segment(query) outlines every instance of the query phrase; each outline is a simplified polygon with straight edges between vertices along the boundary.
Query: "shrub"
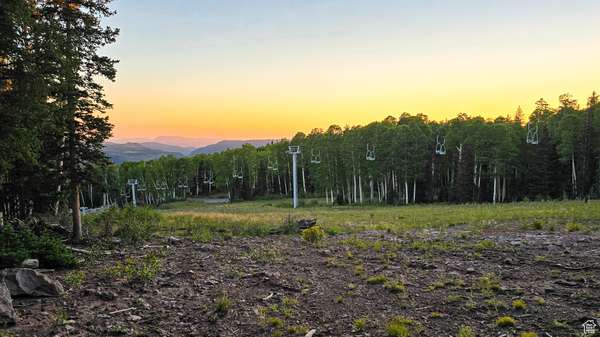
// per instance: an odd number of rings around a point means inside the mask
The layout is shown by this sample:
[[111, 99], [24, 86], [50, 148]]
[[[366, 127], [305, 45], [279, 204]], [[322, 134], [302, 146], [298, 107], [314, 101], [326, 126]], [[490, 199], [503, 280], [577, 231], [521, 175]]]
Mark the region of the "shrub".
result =
[[145, 207], [133, 207], [129, 206], [124, 208], [119, 208], [113, 207], [101, 213], [87, 217], [86, 220], [97, 233], [110, 236], [114, 233], [127, 243], [132, 244], [138, 244], [149, 239], [158, 228], [162, 217], [158, 211]]
[[160, 260], [156, 254], [150, 254], [140, 259], [127, 258], [124, 262], [119, 262], [114, 266], [108, 269], [109, 274], [123, 278], [128, 281], [131, 282], [137, 281], [146, 282], [153, 280], [159, 272], [161, 264], [160, 265]]
[[398, 316], [393, 319], [387, 324], [386, 331], [389, 337], [408, 337], [413, 336], [411, 332], [410, 327], [414, 322], [411, 320], [401, 316]]
[[499, 327], [506, 327], [515, 326], [516, 324], [516, 320], [513, 318], [509, 316], [502, 316], [504, 317], [499, 317], [496, 321], [496, 325]]
[[521, 299], [517, 299], [512, 301], [512, 305], [513, 309], [518, 310], [522, 310], [526, 309], [527, 305], [527, 303], [523, 300]]
[[314, 244], [318, 243], [325, 237], [325, 233], [321, 228], [320, 226], [313, 226], [302, 231], [302, 235], [301, 233], [303, 239]]
[[474, 337], [476, 336], [474, 331], [471, 327], [462, 325], [464, 326], [462, 326], [460, 327], [458, 332], [457, 337]]
[[361, 318], [354, 320], [353, 325], [353, 326], [356, 331], [364, 331], [364, 330], [366, 327], [367, 323], [367, 319], [365, 318]]
[[0, 246], [0, 268], [16, 267], [24, 260], [30, 258], [34, 258], [39, 260], [41, 266], [51, 268], [62, 268], [71, 267], [76, 264], [76, 260], [70, 249], [69, 251], [59, 237], [49, 233], [43, 232], [38, 235], [28, 228], [23, 228], [16, 231], [11, 225], [6, 225], [0, 229], [0, 242], [3, 242]]
[[544, 298], [537, 296], [535, 298], [534, 296], [534, 301], [539, 305], [544, 305], [546, 302]]
[[86, 278], [86, 275], [84, 271], [74, 271], [67, 273], [64, 278], [64, 282], [71, 287], [78, 287], [82, 285]]
[[215, 307], [214, 311], [218, 314], [223, 316], [227, 314], [232, 305], [231, 301], [227, 294], [224, 294], [216, 298], [215, 303]]
[[284, 324], [283, 320], [277, 317], [268, 317], [266, 321], [267, 325], [276, 328], [282, 328]]
[[491, 273], [489, 273], [477, 279], [477, 287], [481, 290], [485, 292], [489, 292], [496, 291], [500, 290], [501, 287], [500, 282], [497, 277], [497, 276]]
[[571, 222], [566, 224], [566, 228], [568, 232], [577, 232], [582, 230], [584, 226], [582, 224], [578, 223]]
[[287, 332], [291, 334], [304, 335], [306, 335], [309, 331], [310, 330], [308, 326], [304, 325], [296, 325], [294, 326], [290, 326], [287, 328]]
[[398, 293], [406, 291], [404, 283], [400, 281], [388, 281], [384, 283], [384, 288], [388, 290], [393, 293]]
[[382, 284], [386, 282], [387, 281], [387, 277], [384, 275], [376, 275], [368, 278], [366, 281], [369, 284]]
[[538, 334], [534, 332], [523, 332], [518, 336], [521, 337], [538, 337]]

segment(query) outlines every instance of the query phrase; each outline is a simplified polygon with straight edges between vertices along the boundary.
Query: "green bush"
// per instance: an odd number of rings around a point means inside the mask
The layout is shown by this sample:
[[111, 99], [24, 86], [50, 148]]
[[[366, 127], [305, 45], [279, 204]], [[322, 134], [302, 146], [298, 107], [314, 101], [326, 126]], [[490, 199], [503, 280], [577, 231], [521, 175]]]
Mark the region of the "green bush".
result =
[[118, 278], [122, 278], [129, 282], [141, 282], [146, 283], [155, 279], [161, 268], [161, 262], [159, 257], [156, 253], [151, 253], [140, 259], [127, 258], [124, 262], [118, 262], [113, 266], [107, 269], [108, 274]]
[[8, 268], [17, 266], [26, 259], [31, 258], [38, 259], [41, 267], [54, 268], [63, 268], [75, 266], [76, 262], [74, 255], [66, 247], [60, 239], [52, 234], [44, 232], [38, 235], [27, 228], [16, 230], [11, 225], [5, 225], [0, 231], [0, 241], [2, 244], [0, 247], [0, 268]]
[[111, 236], [113, 233], [127, 243], [132, 244], [138, 244], [149, 239], [158, 228], [161, 220], [161, 215], [158, 211], [145, 207], [133, 207], [129, 206], [124, 208], [119, 208], [113, 207], [101, 213], [87, 217], [85, 220], [95, 232], [99, 235]]
[[302, 231], [302, 238], [307, 241], [315, 244], [319, 242], [325, 237], [325, 232], [319, 227], [321, 226], [313, 226]]

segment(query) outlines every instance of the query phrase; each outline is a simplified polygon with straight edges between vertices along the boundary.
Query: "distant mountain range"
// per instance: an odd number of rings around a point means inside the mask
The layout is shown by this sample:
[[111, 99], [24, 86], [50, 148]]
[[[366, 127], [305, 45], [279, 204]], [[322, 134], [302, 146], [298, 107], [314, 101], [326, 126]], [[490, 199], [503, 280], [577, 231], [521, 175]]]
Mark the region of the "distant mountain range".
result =
[[273, 140], [266, 140], [225, 140], [217, 142], [217, 143], [198, 148], [192, 151], [190, 155], [203, 154], [208, 154], [221, 152], [226, 150], [231, 149], [241, 148], [244, 144], [250, 144], [256, 147], [260, 147], [269, 144]]
[[192, 147], [167, 144], [155, 141], [149, 142], [128, 142], [124, 143], [106, 142], [104, 145], [104, 151], [113, 163], [120, 163], [128, 161], [141, 161], [157, 159], [163, 156], [167, 156], [171, 155], [177, 157], [200, 154], [208, 154], [221, 152], [230, 149], [240, 148], [245, 144], [251, 144], [256, 147], [264, 146], [272, 141], [270, 140], [225, 140], [195, 149]]

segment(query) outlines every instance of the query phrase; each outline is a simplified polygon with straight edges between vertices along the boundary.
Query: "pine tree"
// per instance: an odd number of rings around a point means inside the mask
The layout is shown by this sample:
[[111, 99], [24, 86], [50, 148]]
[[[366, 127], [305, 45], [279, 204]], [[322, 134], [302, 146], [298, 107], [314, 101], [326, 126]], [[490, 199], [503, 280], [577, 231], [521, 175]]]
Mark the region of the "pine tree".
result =
[[58, 162], [63, 164], [57, 170], [63, 175], [71, 199], [70, 206], [73, 218], [73, 241], [81, 241], [82, 231], [80, 209], [80, 184], [88, 178], [93, 166], [106, 163], [102, 143], [111, 136], [112, 127], [104, 113], [112, 106], [105, 98], [102, 85], [98, 83], [98, 78], [103, 77], [113, 81], [116, 74], [115, 65], [116, 61], [99, 54], [99, 49], [115, 41], [118, 31], [101, 25], [101, 18], [113, 15], [108, 6], [111, 0], [67, 0], [42, 2], [41, 10], [46, 26], [46, 34], [56, 46], [54, 58], [57, 69], [55, 89], [51, 96], [55, 113], [56, 123], [55, 143], [61, 156]]

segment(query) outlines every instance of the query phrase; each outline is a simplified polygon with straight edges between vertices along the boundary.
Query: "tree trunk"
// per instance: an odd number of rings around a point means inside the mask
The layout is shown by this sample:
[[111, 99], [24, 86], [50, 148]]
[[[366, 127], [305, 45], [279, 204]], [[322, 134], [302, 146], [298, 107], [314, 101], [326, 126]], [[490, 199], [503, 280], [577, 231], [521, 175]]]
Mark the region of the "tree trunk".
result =
[[409, 198], [408, 183], [406, 179], [404, 180], [405, 196], [405, 203], [407, 206], [409, 202]]
[[363, 204], [363, 195], [362, 184], [362, 180], [360, 172], [360, 169], [359, 172], [358, 180], [359, 192], [359, 198], [360, 204]]
[[71, 204], [72, 216], [72, 223], [73, 227], [72, 234], [72, 241], [75, 243], [81, 242], [82, 238], [82, 227], [80, 209], [80, 186], [78, 183], [73, 187]]
[[413, 190], [412, 201], [414, 205], [416, 202], [416, 178], [414, 178], [413, 181]]
[[302, 177], [303, 191], [305, 195], [307, 192], [306, 188], [305, 171], [304, 167], [301, 168], [302, 172]]
[[497, 183], [496, 166], [494, 166], [494, 172], [493, 189], [493, 204], [496, 204], [497, 194]]
[[571, 160], [572, 164], [572, 192], [575, 199], [577, 196], [577, 178], [575, 162], [574, 152], [572, 152], [572, 156]]

